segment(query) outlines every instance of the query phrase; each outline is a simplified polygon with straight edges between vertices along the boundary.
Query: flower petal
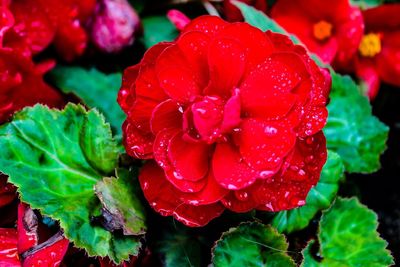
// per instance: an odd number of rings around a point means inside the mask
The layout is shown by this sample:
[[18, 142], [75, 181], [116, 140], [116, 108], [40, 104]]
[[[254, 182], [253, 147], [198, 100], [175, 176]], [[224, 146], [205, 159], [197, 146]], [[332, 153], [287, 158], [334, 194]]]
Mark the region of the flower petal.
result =
[[255, 182], [258, 176], [258, 172], [252, 169], [244, 162], [243, 162], [240, 154], [237, 148], [234, 147], [234, 145], [227, 143], [219, 143], [216, 147], [213, 157], [212, 162], [212, 168], [216, 181], [223, 187], [232, 190], [238, 190], [246, 187], [250, 185]]
[[232, 94], [233, 89], [237, 87], [239, 82], [242, 78], [245, 69], [246, 63], [245, 49], [241, 45], [241, 44], [234, 40], [225, 38], [217, 38], [210, 44], [208, 52], [208, 61], [210, 72], [210, 87], [206, 89], [207, 94], [213, 94], [221, 96], [228, 97]]
[[243, 158], [251, 167], [261, 171], [264, 175], [261, 176], [269, 176], [277, 171], [285, 156], [287, 156], [294, 146], [296, 140], [296, 136], [292, 129], [283, 121], [265, 121], [254, 119], [247, 119], [242, 122], [241, 130], [239, 134], [239, 146], [240, 152]]
[[153, 134], [156, 134], [161, 131], [165, 129], [174, 128], [182, 128], [182, 112], [179, 110], [183, 108], [180, 107], [176, 101], [169, 99], [159, 104], [153, 109], [150, 123]]
[[221, 187], [219, 183], [217, 183], [213, 174], [210, 170], [206, 179], [207, 181], [205, 186], [201, 191], [194, 193], [185, 193], [180, 195], [180, 199], [186, 204], [195, 205], [193, 206], [212, 204], [217, 202], [223, 198], [229, 191], [225, 188]]
[[202, 143], [194, 143], [183, 140], [183, 134], [184, 133], [180, 132], [174, 135], [170, 141], [168, 148], [169, 158], [174, 168], [175, 176], [180, 177], [185, 180], [192, 181], [198, 181], [206, 176], [208, 172], [209, 168], [210, 150], [210, 146], [206, 144]]
[[224, 208], [221, 204], [217, 203], [209, 205], [199, 206], [195, 206], [182, 203], [179, 199], [180, 192], [173, 187], [165, 178], [163, 171], [153, 162], [147, 162], [140, 171], [139, 180], [143, 191], [146, 198], [152, 207], [154, 209], [162, 215], [165, 216], [173, 215], [178, 220], [188, 226], [194, 227], [206, 225], [209, 221], [218, 216], [223, 212]]
[[152, 158], [153, 150], [153, 144], [154, 136], [150, 133], [146, 134], [141, 131], [133, 124], [127, 120], [123, 123], [123, 130], [124, 134], [123, 139], [124, 146], [128, 154], [133, 157], [141, 159], [147, 159]]

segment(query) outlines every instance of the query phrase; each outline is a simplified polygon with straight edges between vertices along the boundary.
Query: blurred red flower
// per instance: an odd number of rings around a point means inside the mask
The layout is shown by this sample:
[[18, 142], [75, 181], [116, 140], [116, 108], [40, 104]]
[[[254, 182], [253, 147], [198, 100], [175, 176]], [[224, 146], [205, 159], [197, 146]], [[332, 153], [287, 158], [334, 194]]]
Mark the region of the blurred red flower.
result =
[[[242, 21], [243, 17], [240, 11], [236, 6], [232, 4], [232, 0], [224, 0], [223, 2], [224, 14], [227, 20], [232, 22], [237, 21]], [[237, 0], [253, 7], [263, 12], [267, 12], [267, 4], [266, 0]]]
[[[6, 121], [17, 111], [27, 106], [31, 106], [37, 103], [45, 104], [51, 107], [61, 107], [64, 103], [62, 96], [55, 90], [46, 84], [43, 80], [43, 74], [55, 64], [51, 61], [45, 61], [39, 64], [34, 64], [30, 56], [40, 51], [46, 46], [48, 41], [45, 37], [41, 38], [41, 33], [47, 33], [44, 28], [32, 22], [28, 23], [31, 28], [22, 27], [18, 18], [27, 19], [28, 15], [16, 13], [16, 18], [6, 6], [0, 6], [0, 125]], [[13, 200], [15, 189], [12, 185], [6, 183], [6, 177], [0, 174], [0, 207], [6, 205]], [[33, 18], [39, 9], [27, 13], [31, 14]]]
[[368, 95], [372, 100], [379, 91], [380, 80], [395, 86], [400, 86], [400, 4], [387, 4], [375, 8], [369, 9], [363, 12], [365, 24], [365, 32], [359, 47], [358, 52], [354, 59], [354, 66], [356, 74], [364, 81], [367, 88]]
[[[86, 48], [87, 42], [87, 35], [82, 25], [94, 11], [96, 0], [65, 0], [61, 1], [45, 0], [38, 0], [34, 1], [28, 0], [19, 0], [17, 1], [11, 1], [8, 8], [11, 12], [15, 21], [14, 26], [4, 34], [3, 41], [4, 46], [22, 50], [28, 57], [29, 53], [36, 54], [42, 51], [53, 42], [56, 49], [64, 59], [69, 61], [82, 54]], [[3, 5], [3, 9], [8, 6]]]
[[361, 11], [357, 8], [351, 6], [349, 0], [337, 0], [333, 1], [317, 0], [278, 0], [272, 9], [271, 16], [275, 21], [283, 27], [290, 33], [295, 34], [307, 47], [312, 52], [316, 54], [326, 63], [333, 63], [341, 65], [349, 60], [356, 52], [362, 36], [364, 27]]
[[189, 23], [175, 42], [158, 44], [149, 49], [140, 63], [125, 70], [118, 101], [128, 117], [123, 126], [125, 148], [131, 156], [142, 159], [150, 159], [141, 170], [139, 179], [145, 196], [153, 208], [165, 217], [170, 215], [189, 226], [202, 226], [221, 214], [225, 207], [239, 213], [254, 209], [276, 211], [294, 208], [305, 204], [305, 199], [311, 187], [317, 183], [321, 169], [326, 159], [325, 137], [321, 131], [327, 118], [326, 103], [330, 87], [330, 76], [328, 72], [319, 68], [309, 57], [303, 48], [295, 45], [285, 36], [269, 32], [265, 33], [245, 23], [228, 23], [216, 17], [203, 16]]

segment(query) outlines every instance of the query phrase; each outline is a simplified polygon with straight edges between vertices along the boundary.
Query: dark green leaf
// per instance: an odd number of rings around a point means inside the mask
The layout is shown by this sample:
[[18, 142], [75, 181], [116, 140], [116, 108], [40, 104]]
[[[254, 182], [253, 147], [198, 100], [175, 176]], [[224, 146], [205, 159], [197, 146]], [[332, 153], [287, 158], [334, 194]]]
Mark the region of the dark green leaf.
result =
[[0, 126], [0, 146], [2, 150], [0, 157], [0, 171], [10, 176], [9, 180], [17, 186], [22, 200], [30, 204], [32, 208], [39, 209], [42, 214], [60, 221], [60, 225], [64, 230], [66, 237], [72, 241], [77, 247], [86, 249], [90, 256], [108, 256], [117, 262], [127, 259], [132, 254], [137, 254], [141, 245], [137, 237], [130, 237], [116, 236], [101, 227], [93, 226], [90, 221], [91, 217], [99, 212], [100, 204], [94, 192], [94, 186], [106, 175], [112, 174], [117, 162], [118, 152], [112, 136], [109, 124], [105, 123], [104, 118], [95, 110], [86, 111], [81, 105], [68, 104], [64, 110], [49, 109], [41, 105], [37, 105], [32, 108], [26, 108], [16, 114], [11, 122]]
[[215, 267], [224, 267], [228, 266], [232, 267], [273, 266], [296, 266], [293, 260], [287, 254], [288, 245], [284, 236], [278, 233], [276, 229], [270, 226], [255, 222], [250, 223], [243, 223], [236, 228], [232, 228], [227, 232], [222, 235], [221, 239], [217, 241], [212, 251], [213, 255], [212, 261]]
[[328, 266], [326, 267], [347, 266], [351, 267], [360, 266], [364, 266], [381, 267], [393, 265], [393, 259], [390, 253], [386, 248], [388, 243], [380, 237], [377, 231], [378, 223], [376, 214], [365, 206], [360, 203], [356, 198], [346, 199], [338, 198], [329, 210], [323, 212], [319, 227], [318, 238], [320, 246], [318, 254], [324, 259], [320, 263], [313, 258], [311, 250], [312, 242], [307, 246], [303, 252], [304, 259], [303, 266]]
[[276, 214], [271, 224], [280, 232], [284, 232], [289, 233], [303, 229], [307, 226], [317, 213], [318, 211], [329, 208], [337, 193], [339, 186], [339, 180], [343, 177], [344, 167], [341, 159], [339, 155], [331, 151], [328, 151], [328, 159], [322, 171], [320, 180], [317, 185], [310, 190], [306, 200], [306, 205], [299, 208], [287, 211], [282, 211]]
[[143, 42], [146, 48], [148, 48], [160, 42], [168, 41], [172, 41], [178, 36], [178, 32], [174, 25], [164, 16], [149, 16], [151, 17], [146, 17], [142, 19], [143, 28], [144, 28]]
[[163, 263], [165, 267], [173, 267], [177, 266], [182, 267], [201, 267], [201, 244], [198, 238], [189, 233], [185, 228], [181, 227], [181, 228], [170, 230], [165, 232], [162, 238], [158, 243], [158, 248], [159, 252], [163, 255], [164, 259]]
[[360, 94], [356, 84], [350, 77], [338, 75], [332, 72], [332, 90], [330, 96], [330, 102], [328, 106], [329, 115], [327, 124], [324, 129], [327, 140], [327, 144], [328, 148], [338, 153], [342, 158], [347, 172], [355, 172], [370, 173], [379, 169], [380, 165], [380, 156], [386, 148], [386, 142], [388, 135], [388, 127], [378, 120], [372, 113], [371, 106], [367, 98]]
[[95, 191], [102, 205], [103, 216], [110, 220], [114, 227], [112, 230], [118, 230], [122, 228], [124, 235], [140, 235], [145, 233], [144, 211], [138, 198], [137, 198], [132, 186], [133, 178], [130, 173], [124, 172], [119, 172], [117, 175], [118, 178], [110, 177], [103, 178], [103, 180], [98, 182], [95, 186]]
[[91, 108], [98, 108], [104, 115], [106, 119], [111, 125], [115, 133], [120, 137], [122, 134], [121, 126], [126, 117], [125, 115], [116, 101], [118, 92], [122, 81], [122, 76], [120, 73], [106, 74], [99, 71], [93, 68], [89, 70], [79, 67], [58, 66], [53, 70], [51, 71], [50, 76], [55, 85], [65, 93], [72, 93], [81, 98], [86, 105]]

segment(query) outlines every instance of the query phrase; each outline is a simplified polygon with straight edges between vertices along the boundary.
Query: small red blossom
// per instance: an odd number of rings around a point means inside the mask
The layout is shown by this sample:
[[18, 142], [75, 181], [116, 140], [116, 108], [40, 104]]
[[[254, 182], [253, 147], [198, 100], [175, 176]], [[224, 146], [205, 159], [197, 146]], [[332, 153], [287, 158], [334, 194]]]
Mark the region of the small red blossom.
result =
[[361, 12], [358, 8], [351, 6], [349, 0], [338, 0], [334, 1], [316, 0], [278, 0], [271, 10], [271, 17], [289, 32], [296, 35], [306, 46], [312, 52], [316, 54], [326, 63], [334, 63], [340, 65], [349, 60], [356, 52], [363, 33], [364, 26]]
[[[234, 5], [230, 2], [233, 0], [224, 0], [223, 2], [224, 14], [227, 20], [232, 22], [237, 21], [242, 21], [243, 17], [240, 10]], [[267, 12], [267, 4], [266, 0], [239, 0], [237, 1], [242, 2], [254, 7], [255, 8], [263, 12]]]
[[367, 93], [370, 99], [374, 98], [379, 91], [380, 80], [395, 86], [400, 86], [400, 4], [388, 4], [366, 10], [363, 13], [365, 24], [365, 32], [359, 47], [358, 52], [354, 59], [354, 66], [357, 76], [363, 80], [367, 88]]
[[227, 208], [236, 212], [243, 212], [255, 209], [274, 211], [291, 209], [305, 204], [305, 199], [311, 187], [317, 183], [322, 167], [326, 160], [326, 144], [322, 130], [327, 118], [326, 104], [331, 82], [329, 73], [315, 64], [301, 46], [294, 45], [286, 36], [262, 31], [245, 23], [228, 23], [217, 17], [203, 15], [189, 23], [175, 42], [157, 44], [148, 50], [140, 63], [125, 70], [118, 100], [128, 117], [123, 126], [125, 146], [128, 154], [139, 159], [150, 159], [141, 170], [139, 180], [145, 196], [153, 208], [163, 216], [172, 216], [189, 226], [202, 226], [221, 214]]

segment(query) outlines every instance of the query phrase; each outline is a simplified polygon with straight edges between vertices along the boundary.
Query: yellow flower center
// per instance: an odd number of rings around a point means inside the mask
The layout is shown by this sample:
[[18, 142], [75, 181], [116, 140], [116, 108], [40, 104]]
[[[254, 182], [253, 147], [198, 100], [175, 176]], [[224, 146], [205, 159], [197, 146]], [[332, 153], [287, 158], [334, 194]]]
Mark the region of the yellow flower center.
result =
[[381, 49], [381, 42], [379, 34], [374, 33], [370, 33], [365, 35], [364, 35], [359, 46], [359, 51], [362, 56], [367, 57], [373, 57], [379, 53], [380, 53]]
[[314, 37], [318, 40], [322, 41], [328, 38], [332, 35], [332, 28], [333, 28], [332, 24], [324, 20], [322, 20], [313, 25], [313, 31]]

